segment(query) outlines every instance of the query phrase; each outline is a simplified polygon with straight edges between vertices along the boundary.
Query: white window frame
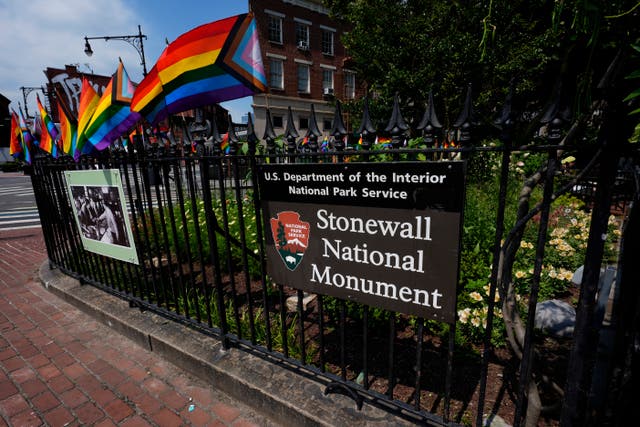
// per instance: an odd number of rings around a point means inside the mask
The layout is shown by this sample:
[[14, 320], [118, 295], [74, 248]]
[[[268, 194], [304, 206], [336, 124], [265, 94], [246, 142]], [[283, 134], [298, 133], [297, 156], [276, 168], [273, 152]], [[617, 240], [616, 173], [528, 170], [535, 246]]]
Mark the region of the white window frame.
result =
[[296, 45], [300, 48], [304, 45], [304, 50], [308, 50], [310, 47], [310, 29], [312, 22], [304, 20], [298, 18], [294, 18], [295, 28], [295, 37]]
[[322, 71], [322, 82], [323, 94], [326, 89], [331, 89], [333, 92], [335, 89], [335, 75], [336, 67], [327, 65], [322, 65], [321, 63], [320, 67]]
[[[306, 94], [310, 93], [310, 89], [311, 63], [307, 61], [295, 60], [297, 67], [297, 78], [298, 82], [297, 85], [298, 92]], [[306, 69], [306, 76], [303, 78], [301, 78], [301, 71]], [[306, 84], [302, 84], [304, 80], [306, 80]]]
[[[267, 56], [269, 64], [269, 87], [273, 89], [284, 90], [284, 62], [287, 58], [279, 55], [275, 55], [267, 53]], [[277, 69], [277, 68], [279, 68], [279, 73]]]
[[[286, 15], [273, 11], [265, 9], [265, 11], [268, 17], [268, 27], [267, 38], [271, 43], [282, 44], [284, 43], [283, 34], [283, 21]], [[276, 28], [272, 28], [272, 23]]]
[[350, 70], [344, 70], [344, 79], [345, 95], [344, 93], [346, 99], [355, 99], [356, 85], [356, 73]]
[[[329, 56], [335, 56], [335, 37], [336, 29], [332, 28], [326, 26], [320, 25], [320, 28], [322, 32], [321, 39], [321, 50], [322, 54]], [[325, 36], [330, 36], [330, 40], [325, 40]]]

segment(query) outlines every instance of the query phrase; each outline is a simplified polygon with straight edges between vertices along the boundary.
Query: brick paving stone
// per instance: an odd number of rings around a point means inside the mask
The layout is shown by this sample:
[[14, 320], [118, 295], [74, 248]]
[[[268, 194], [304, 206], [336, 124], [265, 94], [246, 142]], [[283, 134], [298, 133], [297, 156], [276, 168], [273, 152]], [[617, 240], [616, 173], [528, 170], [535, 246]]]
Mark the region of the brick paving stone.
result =
[[92, 425], [98, 421], [104, 418], [104, 412], [100, 409], [92, 402], [87, 402], [74, 410], [80, 423], [84, 425]]
[[22, 368], [26, 365], [24, 360], [20, 357], [16, 356], [9, 359], [6, 359], [2, 364], [4, 368], [5, 369], [9, 372], [11, 372]]
[[30, 408], [28, 403], [21, 394], [16, 394], [0, 402], [0, 413], [8, 417], [11, 417], [29, 409]]
[[42, 413], [52, 409], [59, 405], [60, 401], [49, 391], [45, 391], [45, 392], [39, 395], [32, 399], [33, 405]]
[[160, 379], [153, 377], [146, 379], [143, 383], [143, 387], [151, 392], [155, 396], [159, 396], [167, 390], [168, 386], [163, 382]]
[[56, 377], [61, 375], [62, 373], [54, 364], [50, 363], [49, 364], [42, 366], [38, 368], [38, 371], [40, 375], [43, 379], [48, 380]]
[[36, 373], [29, 365], [11, 372], [10, 375], [14, 382], [21, 384], [27, 381], [32, 380], [36, 378]]
[[76, 361], [75, 360], [74, 358], [68, 354], [63, 352], [63, 353], [58, 354], [53, 357], [52, 360], [56, 366], [60, 369], [64, 369], [63, 368], [72, 364]]
[[95, 427], [117, 427], [117, 426], [112, 420], [108, 419], [103, 419], [105, 420], [102, 420], [96, 424], [95, 423]]
[[116, 386], [124, 382], [127, 378], [125, 374], [118, 369], [111, 367], [103, 372], [99, 375], [102, 380], [107, 383], [113, 386]]
[[93, 391], [91, 395], [94, 401], [104, 408], [108, 404], [117, 399], [117, 397], [114, 392], [107, 388], [104, 388], [94, 391]]
[[8, 381], [4, 381], [0, 382], [0, 400], [2, 400], [15, 394], [19, 391], [18, 390], [14, 384], [12, 382]]
[[189, 405], [180, 414], [182, 418], [187, 420], [194, 426], [209, 426], [212, 422], [212, 418], [209, 412], [203, 409], [192, 403], [193, 407], [190, 411]]
[[159, 425], [166, 427], [178, 427], [182, 425], [182, 419], [177, 415], [173, 412], [167, 408], [164, 408], [152, 415], [152, 419]]
[[71, 389], [75, 386], [69, 379], [62, 375], [55, 377], [48, 381], [49, 387], [55, 392], [59, 394]]
[[119, 422], [133, 414], [132, 408], [123, 401], [119, 399], [115, 399], [104, 407], [106, 413], [115, 421]]
[[77, 388], [72, 389], [68, 390], [61, 394], [60, 397], [63, 403], [66, 407], [74, 409], [78, 407], [88, 401], [88, 397]]
[[47, 390], [48, 390], [47, 385], [43, 381], [38, 378], [33, 379], [25, 382], [21, 384], [22, 391], [29, 396], [35, 396]]
[[211, 408], [216, 415], [223, 420], [228, 423], [230, 423], [236, 419], [237, 419], [240, 414], [240, 412], [235, 408], [226, 404], [219, 402], [215, 402]]
[[48, 425], [55, 426], [65, 426], [69, 423], [75, 419], [69, 410], [63, 407], [59, 407], [50, 411], [43, 416], [48, 424]]
[[26, 410], [10, 418], [9, 423], [10, 426], [38, 426], [42, 425], [42, 419], [35, 412], [30, 410]]
[[152, 426], [154, 425], [139, 416], [136, 415], [124, 421], [120, 424], [120, 427], [141, 427]]
[[146, 392], [133, 381], [125, 381], [127, 382], [120, 383], [117, 387], [118, 392], [122, 395], [130, 400], [134, 400]]
[[62, 370], [63, 374], [69, 378], [74, 379], [80, 378], [81, 376], [86, 375], [88, 374], [87, 370], [80, 364], [78, 363], [74, 363], [64, 367]]
[[168, 407], [178, 412], [182, 410], [188, 404], [188, 399], [183, 396], [179, 395], [174, 389], [170, 389], [160, 395], [159, 397], [162, 402]]
[[15, 357], [17, 354], [14, 349], [9, 347], [1, 351], [0, 352], [0, 361], [4, 361], [11, 358]]
[[49, 364], [50, 360], [44, 355], [42, 354], [38, 354], [28, 359], [29, 364], [33, 367], [35, 368], [39, 368]]
[[163, 405], [161, 401], [147, 394], [145, 394], [135, 399], [134, 404], [143, 412], [147, 414], [151, 414], [155, 413], [161, 409]]

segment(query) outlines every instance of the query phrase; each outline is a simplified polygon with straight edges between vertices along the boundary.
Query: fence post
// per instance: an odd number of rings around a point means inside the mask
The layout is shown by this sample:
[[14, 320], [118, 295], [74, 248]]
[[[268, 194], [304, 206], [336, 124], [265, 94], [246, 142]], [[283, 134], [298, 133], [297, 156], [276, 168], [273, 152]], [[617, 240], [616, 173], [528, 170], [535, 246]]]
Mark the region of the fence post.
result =
[[565, 398], [560, 421], [562, 426], [596, 425], [595, 420], [599, 414], [589, 405], [589, 399], [599, 333], [599, 327], [595, 329], [593, 324], [595, 312], [597, 290], [611, 205], [613, 185], [616, 177], [622, 145], [628, 136], [624, 121], [628, 122], [626, 110], [620, 101], [623, 97], [614, 82], [622, 77], [615, 75], [622, 57], [619, 53], [598, 86], [607, 102], [599, 138], [604, 148], [592, 214], [579, 299], [576, 314], [574, 333], [575, 338], [571, 352], [565, 388]]

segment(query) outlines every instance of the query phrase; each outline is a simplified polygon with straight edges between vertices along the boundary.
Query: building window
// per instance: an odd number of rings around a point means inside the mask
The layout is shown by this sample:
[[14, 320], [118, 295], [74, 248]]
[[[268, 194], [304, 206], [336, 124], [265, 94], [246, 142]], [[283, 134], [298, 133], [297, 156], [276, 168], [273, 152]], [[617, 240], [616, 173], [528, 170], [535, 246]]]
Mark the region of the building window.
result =
[[310, 69], [309, 65], [305, 64], [297, 63], [298, 87], [298, 92], [303, 93], [310, 93]]
[[332, 120], [330, 119], [324, 119], [323, 122], [323, 131], [331, 131], [332, 129]]
[[273, 117], [272, 115], [272, 124], [274, 128], [283, 128], [283, 116], [278, 115], [274, 115]]
[[309, 26], [307, 23], [295, 21], [295, 34], [296, 44], [298, 48], [305, 51], [309, 49]]
[[283, 20], [281, 16], [273, 15], [268, 13], [268, 40], [271, 42], [281, 44], [283, 43], [283, 33], [282, 28], [283, 28], [282, 24]]
[[283, 63], [283, 59], [274, 58], [270, 58], [269, 63], [269, 77], [270, 87], [274, 89], [284, 89], [284, 82]]
[[322, 42], [321, 44], [322, 54], [332, 56], [334, 55], [334, 31], [327, 29], [322, 29]]
[[309, 119], [306, 117], [299, 117], [299, 129], [308, 129], [309, 127]]
[[347, 99], [354, 99], [355, 97], [355, 73], [350, 71], [345, 71], [344, 73], [345, 97]]
[[322, 81], [323, 95], [333, 95], [334, 87], [334, 69], [322, 68]]

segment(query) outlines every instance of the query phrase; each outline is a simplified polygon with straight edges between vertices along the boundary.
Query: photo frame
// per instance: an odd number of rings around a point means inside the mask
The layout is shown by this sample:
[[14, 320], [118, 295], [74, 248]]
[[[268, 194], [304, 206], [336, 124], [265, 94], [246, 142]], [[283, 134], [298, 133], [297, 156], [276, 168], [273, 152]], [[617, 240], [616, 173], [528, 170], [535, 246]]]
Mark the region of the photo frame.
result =
[[135, 264], [139, 264], [138, 258], [128, 213], [127, 206], [119, 170], [115, 169], [97, 170], [66, 171], [65, 175], [68, 192], [81, 241], [85, 249], [95, 253]]

